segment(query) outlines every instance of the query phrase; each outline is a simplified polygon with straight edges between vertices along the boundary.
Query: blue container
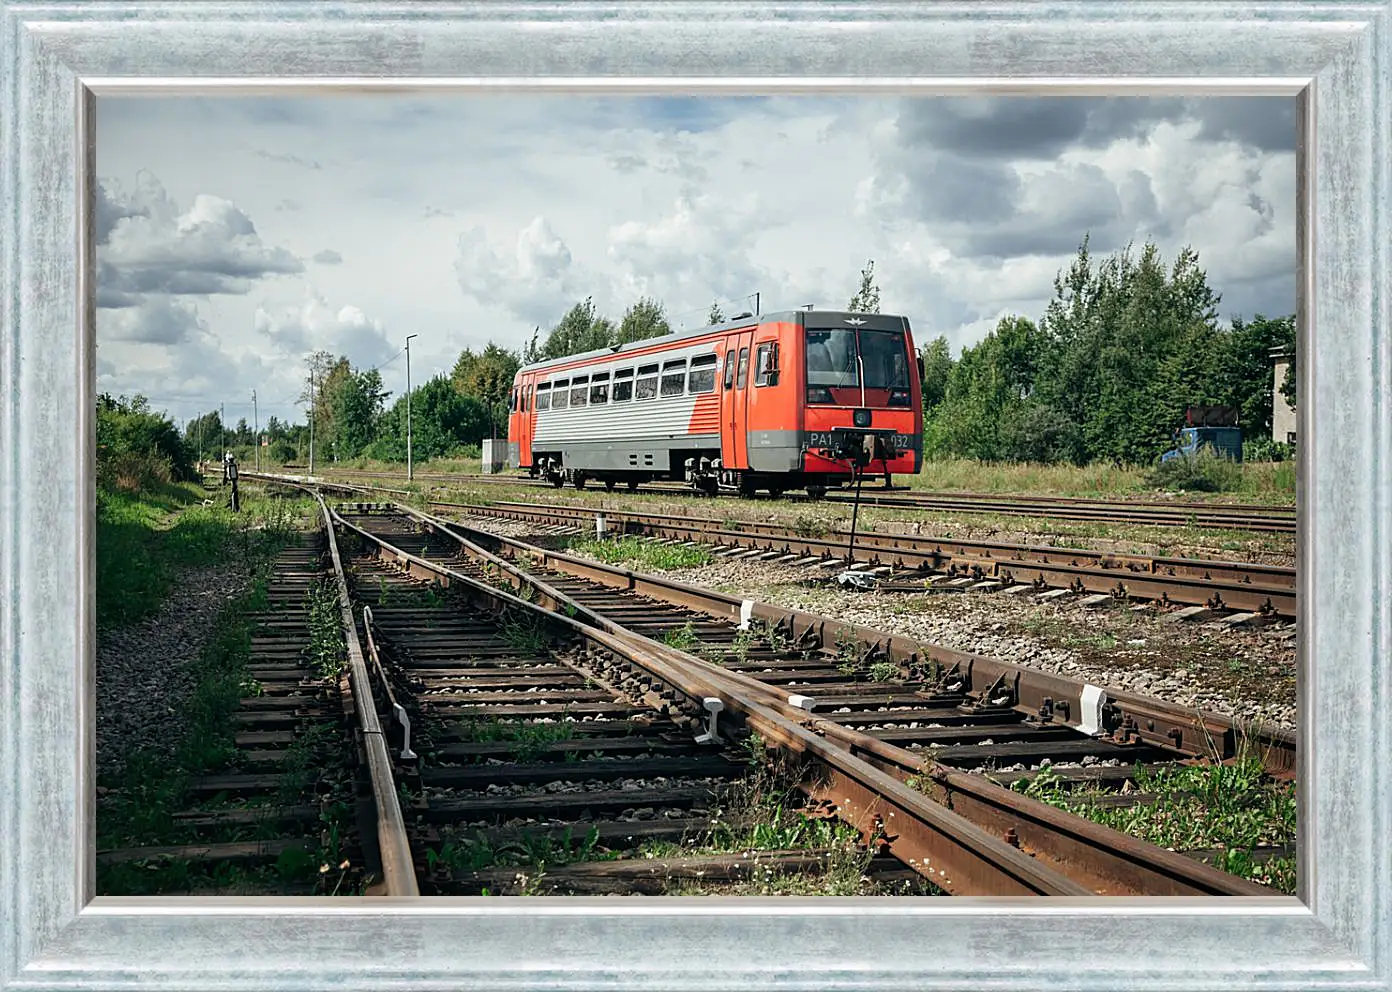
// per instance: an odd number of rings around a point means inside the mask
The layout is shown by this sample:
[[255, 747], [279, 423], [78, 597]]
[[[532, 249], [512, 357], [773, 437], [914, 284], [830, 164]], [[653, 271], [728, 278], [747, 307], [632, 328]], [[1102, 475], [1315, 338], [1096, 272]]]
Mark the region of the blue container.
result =
[[1182, 455], [1193, 456], [1202, 448], [1208, 448], [1215, 454], [1238, 463], [1242, 462], [1242, 434], [1239, 427], [1191, 427], [1182, 429], [1179, 434], [1179, 448], [1162, 454], [1161, 461], [1165, 462]]

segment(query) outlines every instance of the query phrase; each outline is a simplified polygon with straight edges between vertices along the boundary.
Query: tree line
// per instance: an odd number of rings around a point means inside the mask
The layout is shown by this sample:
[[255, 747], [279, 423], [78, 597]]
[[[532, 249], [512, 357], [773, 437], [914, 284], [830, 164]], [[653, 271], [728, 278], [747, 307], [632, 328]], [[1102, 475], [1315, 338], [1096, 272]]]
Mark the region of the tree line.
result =
[[[1055, 279], [1053, 297], [1040, 316], [1005, 315], [983, 339], [954, 355], [945, 335], [918, 344], [923, 363], [924, 449], [928, 458], [958, 457], [989, 461], [1149, 464], [1168, 447], [1188, 405], [1236, 406], [1246, 439], [1269, 439], [1272, 411], [1270, 349], [1295, 345], [1294, 316], [1218, 319], [1219, 296], [1209, 285], [1196, 252], [1186, 246], [1168, 266], [1152, 242], [1095, 259], [1085, 237], [1071, 263]], [[591, 296], [573, 305], [544, 336], [539, 326], [519, 350], [489, 342], [482, 350], [463, 349], [452, 368], [414, 387], [411, 399], [412, 450], [416, 459], [475, 453], [484, 437], [506, 437], [507, 399], [514, 376], [521, 365], [669, 334], [672, 330], [662, 302], [643, 296], [616, 321], [598, 311]], [[355, 368], [348, 357], [320, 351], [309, 358], [302, 403], [312, 405], [317, 463], [363, 457], [397, 463], [406, 457], [406, 402], [384, 389], [379, 371]], [[183, 432], [186, 446], [205, 457], [218, 457], [223, 441], [249, 460], [254, 439], [244, 419], [225, 429], [216, 409], [190, 421]], [[268, 463], [302, 462], [308, 455], [309, 427], [270, 418], [262, 431]], [[871, 260], [860, 272], [860, 286], [846, 307], [849, 311], [880, 312], [880, 296]], [[717, 302], [705, 314], [710, 324], [728, 318]], [[1281, 391], [1294, 403], [1293, 363]]]
[[[1219, 296], [1209, 285], [1196, 252], [1186, 246], [1167, 268], [1156, 245], [1148, 242], [1137, 254], [1130, 246], [1099, 261], [1090, 254], [1086, 237], [1068, 268], [1056, 277], [1053, 297], [1037, 321], [1017, 315], [1003, 317], [983, 339], [952, 358], [946, 337], [940, 336], [920, 349], [924, 360], [925, 456], [962, 457], [985, 461], [1149, 464], [1171, 446], [1187, 406], [1218, 405], [1237, 408], [1244, 438], [1269, 455], [1273, 395], [1270, 350], [1295, 347], [1295, 316], [1234, 318], [1224, 327], [1218, 321]], [[1281, 392], [1294, 404], [1293, 361]]]

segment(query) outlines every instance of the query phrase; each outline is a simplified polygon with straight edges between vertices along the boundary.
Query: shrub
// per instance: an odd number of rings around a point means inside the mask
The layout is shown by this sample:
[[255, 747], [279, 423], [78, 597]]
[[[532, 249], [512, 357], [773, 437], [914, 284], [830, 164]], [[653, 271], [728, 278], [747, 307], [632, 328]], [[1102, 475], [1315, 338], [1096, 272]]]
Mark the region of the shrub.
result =
[[1184, 454], [1156, 465], [1149, 475], [1149, 481], [1157, 487], [1172, 490], [1211, 492], [1225, 492], [1240, 489], [1242, 482], [1242, 470], [1241, 466], [1204, 448], [1193, 455]]

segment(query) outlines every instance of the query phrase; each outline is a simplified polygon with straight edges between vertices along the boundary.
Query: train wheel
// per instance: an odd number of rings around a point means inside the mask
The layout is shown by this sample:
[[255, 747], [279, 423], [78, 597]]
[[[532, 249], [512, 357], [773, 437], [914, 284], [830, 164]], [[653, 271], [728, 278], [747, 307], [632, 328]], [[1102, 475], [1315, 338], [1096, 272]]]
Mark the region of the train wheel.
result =
[[809, 486], [805, 488], [808, 495], [811, 499], [818, 500], [824, 498], [827, 490], [826, 486]]
[[626, 483], [628, 489], [632, 492], [638, 490], [639, 482], [636, 480], [628, 480]]
[[573, 482], [574, 486], [577, 490], [581, 490], [585, 489], [588, 479], [583, 473], [576, 472], [573, 476]]
[[751, 498], [755, 497], [757, 490], [756, 486], [749, 480], [745, 479], [741, 479], [739, 486], [739, 492], [742, 498]]
[[785, 490], [781, 487], [770, 487], [769, 492], [771, 498], [778, 499], [784, 495]]
[[604, 484], [606, 491], [613, 491], [616, 485], [616, 480], [612, 479], [605, 479]]
[[560, 472], [557, 472], [549, 477], [554, 488], [559, 488], [563, 487], [565, 480], [564, 474]]

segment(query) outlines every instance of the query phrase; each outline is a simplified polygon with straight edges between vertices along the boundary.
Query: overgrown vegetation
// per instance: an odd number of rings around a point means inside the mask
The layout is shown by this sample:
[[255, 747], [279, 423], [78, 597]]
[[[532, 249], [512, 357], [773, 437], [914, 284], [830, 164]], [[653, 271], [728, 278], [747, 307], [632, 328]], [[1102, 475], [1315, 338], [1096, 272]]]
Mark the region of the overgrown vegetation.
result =
[[1218, 325], [1219, 295], [1210, 288], [1196, 252], [1186, 246], [1167, 270], [1155, 245], [1148, 242], [1136, 257], [1129, 247], [1097, 263], [1090, 254], [1086, 237], [1069, 269], [1056, 277], [1054, 297], [1037, 323], [1023, 316], [1005, 316], [983, 340], [964, 350], [956, 363], [945, 357], [946, 343], [925, 349], [925, 396], [943, 398], [926, 409], [925, 453], [931, 457], [963, 457], [987, 461], [1149, 464], [1168, 447], [1188, 405], [1236, 406], [1245, 435], [1254, 438], [1270, 435], [1273, 390], [1268, 355], [1271, 348], [1294, 346], [1294, 317], [1234, 319], [1227, 327]]
[[1260, 758], [1249, 754], [1225, 765], [1162, 766], [1152, 771], [1138, 765], [1133, 776], [1142, 801], [1126, 806], [1106, 805], [1101, 798], [1108, 794], [1096, 788], [1079, 792], [1064, 789], [1062, 777], [1046, 768], [1026, 784], [1012, 784], [1016, 791], [1170, 850], [1185, 852], [1217, 850], [1215, 865], [1223, 870], [1291, 894], [1295, 890], [1296, 868], [1294, 857], [1282, 856], [1259, 861], [1253, 852], [1262, 847], [1293, 847], [1296, 835], [1296, 792], [1294, 783], [1272, 782], [1264, 773]]
[[702, 566], [710, 563], [712, 559], [710, 551], [702, 547], [689, 547], [678, 545], [668, 545], [644, 541], [636, 537], [628, 536], [615, 539], [589, 539], [572, 542], [569, 546], [570, 550], [589, 555], [609, 564], [630, 566], [640, 570], [662, 571]]
[[346, 644], [342, 627], [343, 623], [337, 588], [333, 582], [325, 580], [312, 585], [306, 594], [310, 639], [306, 651], [311, 666], [321, 678], [336, 679], [342, 672], [347, 662]]
[[1193, 454], [1184, 454], [1156, 465], [1150, 472], [1149, 479], [1157, 488], [1195, 492], [1223, 492], [1235, 490], [1242, 485], [1242, 467], [1228, 459], [1217, 456], [1207, 449], [1201, 449]]

